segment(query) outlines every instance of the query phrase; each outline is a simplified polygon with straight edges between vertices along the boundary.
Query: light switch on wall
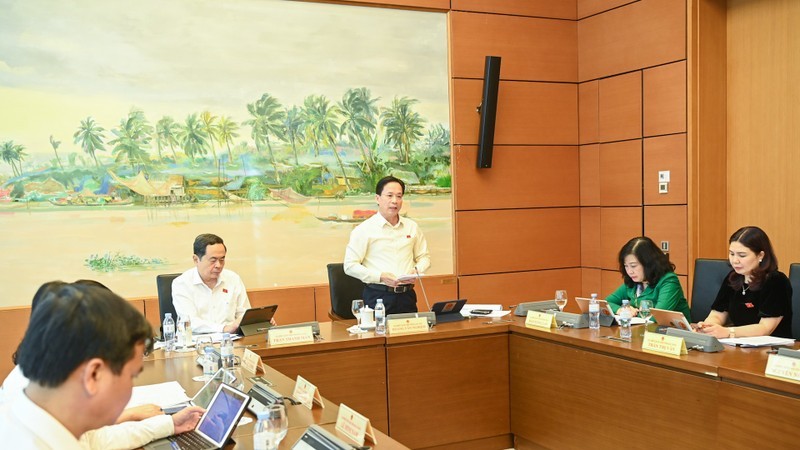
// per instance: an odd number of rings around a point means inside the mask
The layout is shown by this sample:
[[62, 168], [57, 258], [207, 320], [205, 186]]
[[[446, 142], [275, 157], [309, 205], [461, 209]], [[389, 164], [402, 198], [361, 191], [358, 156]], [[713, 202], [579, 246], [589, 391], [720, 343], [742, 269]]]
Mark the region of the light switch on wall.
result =
[[667, 182], [659, 182], [659, 186], [658, 190], [659, 194], [664, 194], [668, 193], [668, 187], [669, 183]]
[[661, 182], [670, 182], [670, 172], [671, 171], [668, 170], [664, 171], [659, 171], [658, 174], [658, 181]]

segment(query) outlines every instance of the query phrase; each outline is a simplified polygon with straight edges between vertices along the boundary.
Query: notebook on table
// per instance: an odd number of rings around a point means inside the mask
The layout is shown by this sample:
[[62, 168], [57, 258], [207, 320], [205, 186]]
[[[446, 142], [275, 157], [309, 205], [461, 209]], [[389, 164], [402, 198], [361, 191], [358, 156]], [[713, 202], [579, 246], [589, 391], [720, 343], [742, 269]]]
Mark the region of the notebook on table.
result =
[[277, 309], [278, 305], [263, 306], [265, 307], [251, 308], [246, 310], [240, 322], [240, 326], [237, 333], [243, 336], [249, 336], [259, 334], [263, 334], [267, 332], [271, 325], [271, 321]]
[[436, 316], [436, 320], [438, 323], [460, 321], [466, 318], [461, 314], [461, 310], [468, 300], [464, 299], [457, 299], [459, 300], [454, 300], [438, 302], [431, 306], [431, 310]]
[[233, 433], [250, 399], [248, 395], [226, 384], [220, 384], [198, 424], [194, 430], [154, 441], [143, 447], [148, 450], [170, 450], [177, 449], [200, 450], [208, 450], [222, 448]]

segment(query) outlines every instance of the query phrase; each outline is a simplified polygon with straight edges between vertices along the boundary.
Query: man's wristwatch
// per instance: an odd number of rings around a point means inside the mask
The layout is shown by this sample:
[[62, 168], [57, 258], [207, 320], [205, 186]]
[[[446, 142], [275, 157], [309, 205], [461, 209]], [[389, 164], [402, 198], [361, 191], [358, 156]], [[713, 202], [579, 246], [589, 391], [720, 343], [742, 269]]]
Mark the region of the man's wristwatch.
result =
[[728, 328], [729, 334], [728, 338], [735, 338], [735, 331], [734, 327], [730, 327]]

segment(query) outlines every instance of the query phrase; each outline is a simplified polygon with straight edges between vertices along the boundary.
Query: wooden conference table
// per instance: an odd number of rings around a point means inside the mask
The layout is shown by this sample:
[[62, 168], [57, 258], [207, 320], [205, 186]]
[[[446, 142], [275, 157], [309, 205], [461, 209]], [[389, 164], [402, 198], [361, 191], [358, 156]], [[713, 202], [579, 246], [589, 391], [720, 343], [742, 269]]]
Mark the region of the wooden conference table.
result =
[[[239, 345], [251, 345], [269, 367], [267, 379], [285, 377], [276, 390], [290, 394], [297, 374], [314, 383], [331, 403], [344, 403], [368, 417], [376, 428], [409, 448], [465, 449], [616, 448], [624, 438], [631, 448], [796, 448], [800, 439], [800, 384], [764, 376], [768, 349], [725, 348], [721, 353], [692, 352], [679, 358], [641, 351], [642, 326], [634, 327], [634, 340], [628, 344], [606, 338], [618, 335], [618, 328], [545, 330], [526, 328], [522, 318], [493, 321], [479, 318], [439, 325], [428, 333], [402, 336], [349, 335], [346, 322], [320, 323], [322, 339], [314, 344], [269, 348], [263, 335], [238, 340]], [[305, 419], [327, 424], [328, 407], [322, 410], [290, 412], [290, 423], [303, 424]], [[145, 382], [148, 367], [138, 379], [142, 385], [180, 376], [153, 360], [153, 378]], [[284, 442], [294, 442], [291, 430]], [[293, 421], [292, 413], [302, 415]]]

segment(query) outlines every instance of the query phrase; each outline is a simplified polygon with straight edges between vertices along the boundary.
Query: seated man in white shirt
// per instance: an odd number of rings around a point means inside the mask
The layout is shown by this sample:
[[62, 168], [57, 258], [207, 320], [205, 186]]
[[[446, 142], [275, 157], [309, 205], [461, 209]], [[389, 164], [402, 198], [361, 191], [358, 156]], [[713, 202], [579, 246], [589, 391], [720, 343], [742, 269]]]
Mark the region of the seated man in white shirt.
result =
[[93, 286], [65, 285], [43, 297], [32, 313], [30, 323], [17, 353], [17, 363], [30, 382], [22, 391], [8, 392], [6, 401], [0, 407], [0, 440], [5, 448], [39, 448], [80, 449], [79, 438], [86, 432], [114, 423], [130, 399], [134, 379], [142, 370], [144, 354], [152, 347], [152, 329], [144, 317], [130, 304], [109, 290]]
[[245, 311], [251, 307], [243, 282], [237, 274], [224, 268], [227, 249], [221, 237], [212, 234], [202, 234], [196, 237], [193, 246], [193, 259], [195, 266], [177, 277], [172, 284], [172, 292], [173, 304], [178, 316], [189, 315], [194, 333], [209, 333], [222, 332], [235, 333]]
[[[126, 409], [117, 419], [115, 424], [88, 431], [80, 437], [80, 444], [83, 449], [98, 449], [109, 450], [138, 448], [156, 439], [193, 430], [203, 412], [203, 408], [195, 407], [186, 408], [171, 416], [165, 415], [157, 405], [150, 404]], [[0, 405], [17, 395], [30, 384], [18, 364], [8, 375], [0, 388]], [[34, 295], [31, 305], [31, 315], [43, 298], [50, 294], [54, 294], [69, 283], [54, 281], [43, 284]], [[79, 280], [72, 285], [93, 286], [107, 289], [104, 285], [92, 280]], [[16, 364], [18, 352], [12, 358]]]
[[363, 281], [366, 285], [363, 294], [364, 303], [373, 308], [379, 298], [383, 300], [387, 314], [417, 311], [416, 298], [413, 280], [401, 281], [397, 277], [425, 272], [430, 267], [430, 256], [425, 238], [422, 232], [414, 221], [400, 216], [405, 188], [404, 181], [389, 175], [378, 181], [376, 188], [376, 199], [379, 209], [378, 213], [358, 225], [351, 233], [344, 257], [344, 269], [347, 274]]

